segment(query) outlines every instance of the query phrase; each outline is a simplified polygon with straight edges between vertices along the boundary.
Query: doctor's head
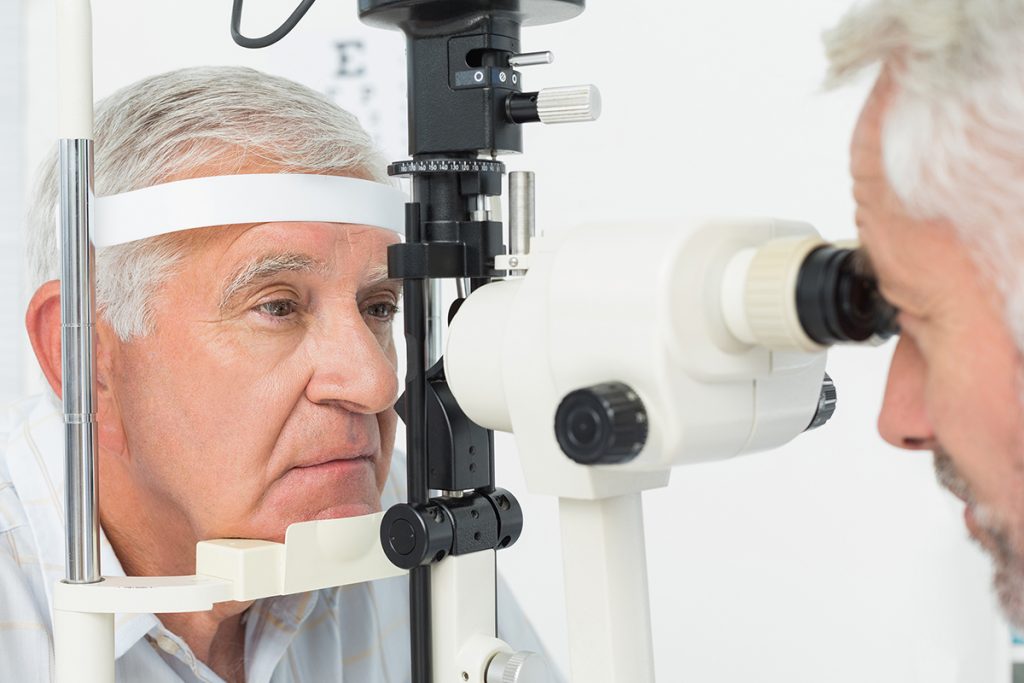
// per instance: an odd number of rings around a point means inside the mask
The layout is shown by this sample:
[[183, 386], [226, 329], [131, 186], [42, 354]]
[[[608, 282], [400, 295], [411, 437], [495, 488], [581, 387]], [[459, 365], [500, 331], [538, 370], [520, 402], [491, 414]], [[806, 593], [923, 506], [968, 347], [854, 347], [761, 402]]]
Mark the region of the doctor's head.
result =
[[[338, 223], [293, 222], [222, 226], [189, 230], [100, 249], [97, 254], [98, 355], [97, 362], [101, 511], [105, 531], [114, 543], [138, 533], [162, 533], [189, 557], [195, 540], [222, 537], [281, 539], [290, 522], [367, 513], [378, 509], [394, 442], [397, 377], [392, 328], [400, 293], [398, 284], [387, 279], [386, 250], [398, 235], [380, 228]], [[198, 68], [172, 72], [133, 84], [99, 103], [96, 118], [95, 192], [100, 197], [187, 178], [252, 173], [313, 173], [384, 181], [382, 160], [356, 119], [319, 94], [289, 81], [244, 68]], [[61, 392], [59, 258], [53, 220], [57, 186], [52, 164], [37, 187], [31, 217], [31, 253], [38, 288], [27, 313], [27, 326], [39, 364], [54, 392]]]
[[834, 84], [878, 64], [881, 71], [858, 121], [850, 152], [859, 234], [877, 270], [883, 294], [900, 310], [901, 337], [892, 362], [879, 428], [886, 440], [903, 448], [933, 452], [940, 481], [966, 502], [966, 526], [995, 559], [997, 592], [1010, 619], [1024, 629], [1024, 425], [1021, 354], [1024, 347], [1024, 29], [1024, 3], [1001, 0], [878, 0], [857, 6], [826, 38]]

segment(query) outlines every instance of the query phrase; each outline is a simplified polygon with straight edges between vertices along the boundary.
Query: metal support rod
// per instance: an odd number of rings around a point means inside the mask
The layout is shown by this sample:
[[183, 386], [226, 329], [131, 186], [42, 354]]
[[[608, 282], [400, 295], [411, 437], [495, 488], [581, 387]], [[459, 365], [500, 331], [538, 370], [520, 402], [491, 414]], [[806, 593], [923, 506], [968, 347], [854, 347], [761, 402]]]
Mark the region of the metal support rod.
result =
[[91, 245], [93, 149], [92, 48], [92, 21], [90, 0], [57, 0], [58, 150], [58, 169], [60, 190], [59, 219], [61, 246], [62, 393], [65, 426], [66, 580], [73, 583], [91, 583], [101, 580], [96, 465], [96, 431], [94, 404], [94, 326], [95, 310], [92, 249]]
[[[426, 503], [429, 499], [426, 418], [426, 378], [428, 351], [426, 323], [427, 319], [427, 293], [428, 281], [423, 279], [410, 279], [405, 282], [403, 301], [405, 310], [404, 325], [407, 353], [406, 390], [407, 476], [408, 502], [413, 505]], [[431, 683], [432, 675], [431, 587], [429, 567], [421, 566], [410, 570], [410, 584], [411, 671], [414, 683]], [[423, 240], [419, 203], [408, 203], [406, 209], [406, 240], [409, 245]]]
[[[535, 176], [533, 172], [525, 171], [518, 171], [509, 173], [509, 193], [510, 197], [509, 216], [509, 244], [510, 254], [517, 255], [528, 254], [530, 250], [530, 240], [535, 234]], [[517, 269], [510, 272], [513, 276], [526, 274], [524, 270]]]
[[441, 357], [444, 351], [445, 332], [447, 327], [447, 308], [445, 304], [443, 285], [443, 280], [437, 279], [428, 279], [427, 296], [427, 368], [432, 367]]
[[94, 255], [90, 239], [92, 194], [92, 141], [85, 139], [61, 139], [59, 145], [60, 216], [61, 240], [62, 395], [65, 427], [66, 580], [72, 583], [90, 583], [100, 581], [96, 422], [94, 401], [95, 347]]
[[490, 219], [488, 197], [485, 195], [477, 195], [471, 198], [470, 213], [470, 219], [476, 221], [485, 221]]

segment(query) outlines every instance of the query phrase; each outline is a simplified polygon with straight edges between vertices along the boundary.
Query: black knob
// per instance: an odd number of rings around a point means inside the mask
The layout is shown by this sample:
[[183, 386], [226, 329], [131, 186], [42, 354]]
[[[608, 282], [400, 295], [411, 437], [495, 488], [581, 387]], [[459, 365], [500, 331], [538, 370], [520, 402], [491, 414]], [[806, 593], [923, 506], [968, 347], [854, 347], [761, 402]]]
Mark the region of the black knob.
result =
[[557, 410], [555, 420], [555, 431], [558, 442], [564, 453], [577, 463], [589, 465], [626, 463], [636, 457], [644, 446], [648, 433], [648, 421], [644, 405], [638, 395], [627, 385], [615, 382], [597, 385], [571, 392], [562, 401]]
[[417, 506], [403, 503], [392, 506], [384, 515], [380, 530], [380, 539], [386, 555], [392, 563], [401, 568], [408, 569], [438, 561], [451, 552], [454, 532], [451, 517], [442, 507], [430, 504]]
[[816, 411], [814, 416], [805, 431], [810, 431], [822, 426], [828, 422], [834, 414], [837, 406], [837, 391], [834, 382], [826, 372], [823, 382]]

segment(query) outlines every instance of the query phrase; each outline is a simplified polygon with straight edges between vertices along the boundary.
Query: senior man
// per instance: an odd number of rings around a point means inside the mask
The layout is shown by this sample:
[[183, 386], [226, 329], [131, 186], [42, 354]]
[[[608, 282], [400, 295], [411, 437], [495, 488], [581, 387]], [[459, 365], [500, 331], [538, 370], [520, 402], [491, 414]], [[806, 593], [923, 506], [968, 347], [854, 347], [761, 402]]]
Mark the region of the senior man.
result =
[[[281, 540], [289, 523], [370, 513], [404, 498], [402, 466], [392, 458], [396, 424], [397, 362], [392, 330], [401, 284], [387, 279], [386, 250], [399, 236], [387, 230], [361, 225], [314, 222], [273, 222], [192, 229], [97, 250], [97, 405], [103, 569], [106, 575], [186, 575], [194, 573], [197, 541], [229, 537]], [[357, 121], [323, 96], [289, 81], [241, 68], [199, 68], [172, 72], [133, 84], [98, 104], [96, 122], [96, 193], [110, 195], [181, 179], [253, 173], [312, 173], [385, 182], [382, 160]], [[406, 581], [401, 578], [247, 603], [222, 603], [201, 614], [118, 615], [115, 638], [118, 681], [404, 682], [410, 679]], [[21, 404], [0, 423], [0, 678], [21, 683], [52, 680], [52, 586], [64, 574], [62, 420], [54, 395]], [[30, 253], [38, 287], [25, 315], [28, 333], [42, 372], [56, 395], [61, 393], [59, 258], [53, 220], [58, 185], [52, 161], [36, 191], [30, 218]], [[528, 625], [503, 591], [499, 606], [503, 635], [520, 647], [539, 648]]]
[[884, 438], [898, 447], [933, 452], [939, 481], [966, 503], [965, 522], [971, 534], [995, 559], [995, 589], [1011, 623], [1024, 629], [1024, 415], [1022, 409], [1024, 326], [1024, 3], [1019, 0], [879, 0], [858, 6], [826, 37], [833, 83], [841, 83], [871, 65], [882, 65], [852, 138], [851, 161], [859, 234], [876, 267], [883, 295], [900, 309], [901, 337], [893, 359], [879, 427]]

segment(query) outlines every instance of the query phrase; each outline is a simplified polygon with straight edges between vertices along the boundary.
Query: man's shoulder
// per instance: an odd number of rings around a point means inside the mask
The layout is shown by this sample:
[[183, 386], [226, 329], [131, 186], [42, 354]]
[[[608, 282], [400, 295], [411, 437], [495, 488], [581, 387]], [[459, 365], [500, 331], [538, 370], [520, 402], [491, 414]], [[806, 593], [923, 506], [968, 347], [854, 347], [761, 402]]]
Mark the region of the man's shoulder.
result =
[[0, 681], [41, 682], [51, 680], [51, 626], [45, 600], [38, 577], [38, 558], [31, 549], [32, 543], [26, 526], [0, 531], [0, 652], [9, 653], [0, 659]]
[[40, 395], [24, 398], [0, 407], [0, 533], [13, 529], [26, 524], [23, 501], [21, 501], [14, 470], [18, 465], [12, 461], [18, 458], [28, 457], [36, 446], [32, 432], [50, 422], [56, 426], [60, 424], [60, 414], [52, 398]]
[[[34, 446], [32, 430], [57, 408], [50, 397], [36, 396], [10, 403], [0, 408], [0, 604], [22, 615], [33, 609], [40, 611], [40, 590], [44, 560], [39, 551], [26, 507], [24, 491], [19, 490], [18, 477], [14, 475], [18, 465], [13, 460], [29, 457]], [[0, 622], [6, 621], [1, 615]]]
[[57, 399], [52, 396], [39, 394], [22, 398], [5, 404], [0, 404], [0, 468], [4, 467], [12, 446], [29, 435], [31, 431], [46, 427], [50, 422], [55, 427], [62, 424], [62, 414]]
[[35, 406], [35, 399], [24, 398], [0, 405], [0, 480], [2, 480], [8, 446], [15, 434], [29, 422], [31, 414]]
[[0, 403], [0, 442], [32, 419], [33, 414], [38, 413], [42, 407], [47, 413], [52, 412], [59, 415], [59, 408], [54, 397], [41, 394], [22, 397], [5, 403]]

